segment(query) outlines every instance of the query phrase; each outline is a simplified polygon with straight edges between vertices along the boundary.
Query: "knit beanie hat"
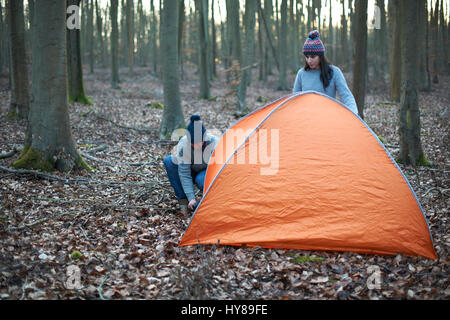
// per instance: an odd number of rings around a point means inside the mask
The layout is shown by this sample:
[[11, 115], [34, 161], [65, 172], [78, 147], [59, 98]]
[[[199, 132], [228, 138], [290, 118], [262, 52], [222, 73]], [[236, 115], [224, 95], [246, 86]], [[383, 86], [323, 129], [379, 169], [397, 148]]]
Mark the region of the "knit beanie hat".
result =
[[318, 30], [312, 30], [308, 35], [308, 39], [305, 41], [303, 49], [303, 54], [306, 55], [324, 55], [325, 51], [325, 47], [320, 39], [320, 35]]
[[192, 145], [193, 144], [198, 143], [203, 141], [203, 137], [206, 131], [205, 127], [204, 127], [199, 115], [192, 115], [190, 118], [190, 122], [187, 127], [186, 129], [187, 131], [188, 139], [190, 139]]

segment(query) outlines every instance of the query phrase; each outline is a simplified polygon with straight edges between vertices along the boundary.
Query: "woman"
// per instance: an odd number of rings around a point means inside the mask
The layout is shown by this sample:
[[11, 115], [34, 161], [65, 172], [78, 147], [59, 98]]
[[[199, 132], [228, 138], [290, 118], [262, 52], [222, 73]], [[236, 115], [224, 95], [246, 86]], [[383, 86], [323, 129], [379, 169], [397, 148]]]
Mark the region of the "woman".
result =
[[206, 169], [211, 156], [219, 140], [217, 137], [207, 133], [199, 115], [192, 115], [189, 123], [186, 129], [186, 135], [178, 142], [175, 156], [169, 155], [164, 160], [164, 164], [168, 178], [178, 200], [180, 208], [183, 213], [187, 213], [187, 208], [194, 210], [197, 204], [197, 202], [194, 191], [194, 183], [203, 191]]
[[309, 33], [308, 38], [305, 42], [303, 48], [303, 53], [305, 56], [305, 66], [299, 70], [294, 84], [293, 93], [298, 92], [311, 90], [322, 93], [332, 98], [336, 99], [336, 92], [338, 93], [344, 105], [357, 115], [358, 111], [355, 99], [348, 87], [342, 72], [338, 67], [331, 65], [325, 56], [325, 49], [318, 31], [315, 30]]

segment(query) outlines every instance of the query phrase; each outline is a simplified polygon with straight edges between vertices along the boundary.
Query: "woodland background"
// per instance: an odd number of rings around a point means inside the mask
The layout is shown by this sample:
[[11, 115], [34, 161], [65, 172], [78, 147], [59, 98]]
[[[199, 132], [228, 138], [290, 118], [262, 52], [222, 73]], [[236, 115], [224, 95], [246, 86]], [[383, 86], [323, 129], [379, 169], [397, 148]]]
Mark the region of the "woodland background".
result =
[[[0, 10], [0, 299], [381, 299], [449, 299], [448, 270], [449, 113], [449, 20], [448, 1], [298, 1], [288, 0], [207, 1], [163, 1], [121, 0], [101, 1], [1, 0]], [[379, 137], [399, 164], [415, 191], [427, 218], [439, 259], [435, 261], [400, 255], [393, 257], [347, 253], [218, 246], [176, 247], [191, 218], [180, 213], [161, 161], [172, 150], [171, 132], [186, 123], [191, 114], [200, 114], [206, 127], [224, 132], [241, 116], [291, 92], [296, 73], [303, 64], [301, 49], [309, 30], [319, 29], [330, 61], [342, 69], [358, 104], [360, 114]], [[380, 289], [368, 290], [369, 266], [379, 266], [383, 281]], [[81, 271], [81, 288], [68, 290], [69, 266], [77, 266]], [[66, 28], [74, 12], [65, 12], [71, 4], [81, 7], [80, 30]], [[43, 142], [32, 140], [36, 133], [46, 137]], [[379, 7], [378, 16], [368, 9]]]

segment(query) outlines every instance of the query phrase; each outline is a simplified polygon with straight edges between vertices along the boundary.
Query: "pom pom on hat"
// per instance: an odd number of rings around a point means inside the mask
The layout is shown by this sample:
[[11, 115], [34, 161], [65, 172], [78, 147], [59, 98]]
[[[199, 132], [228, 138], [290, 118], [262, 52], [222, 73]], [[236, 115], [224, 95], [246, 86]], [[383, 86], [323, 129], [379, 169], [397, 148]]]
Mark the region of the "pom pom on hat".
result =
[[190, 118], [190, 122], [192, 122], [197, 121], [201, 119], [199, 115], [192, 115]]
[[312, 31], [308, 34], [308, 38], [311, 40], [315, 40], [316, 38], [320, 38], [320, 34], [318, 30], [314, 30]]

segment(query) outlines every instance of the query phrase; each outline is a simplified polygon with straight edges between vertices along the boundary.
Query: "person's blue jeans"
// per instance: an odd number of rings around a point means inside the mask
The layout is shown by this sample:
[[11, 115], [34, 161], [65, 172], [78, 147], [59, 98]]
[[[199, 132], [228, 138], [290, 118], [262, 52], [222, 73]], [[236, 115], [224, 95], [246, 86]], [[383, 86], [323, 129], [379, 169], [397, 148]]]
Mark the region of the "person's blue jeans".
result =
[[[188, 198], [184, 192], [178, 172], [178, 165], [172, 161], [172, 155], [168, 155], [164, 160], [164, 164], [167, 174], [169, 180], [175, 192], [175, 196], [179, 199], [183, 199]], [[206, 169], [197, 173], [191, 171], [192, 178], [194, 183], [199, 187], [199, 189], [203, 191], [205, 177], [206, 173]]]

